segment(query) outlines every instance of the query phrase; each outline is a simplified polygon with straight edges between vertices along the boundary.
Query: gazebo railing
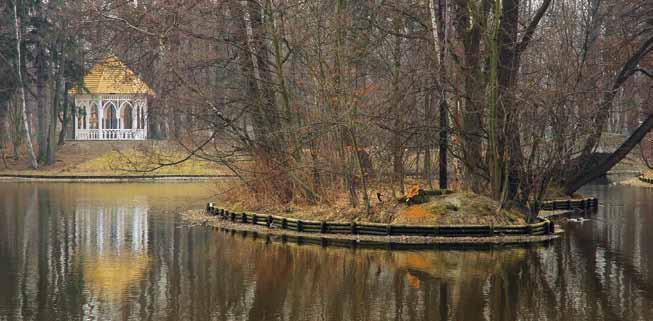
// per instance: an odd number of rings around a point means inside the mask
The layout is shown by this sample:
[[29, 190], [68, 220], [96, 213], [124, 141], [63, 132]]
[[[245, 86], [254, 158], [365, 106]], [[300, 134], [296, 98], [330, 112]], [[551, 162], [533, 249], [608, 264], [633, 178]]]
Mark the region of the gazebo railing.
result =
[[145, 129], [77, 129], [75, 135], [75, 140], [142, 140], [146, 139], [146, 134]]

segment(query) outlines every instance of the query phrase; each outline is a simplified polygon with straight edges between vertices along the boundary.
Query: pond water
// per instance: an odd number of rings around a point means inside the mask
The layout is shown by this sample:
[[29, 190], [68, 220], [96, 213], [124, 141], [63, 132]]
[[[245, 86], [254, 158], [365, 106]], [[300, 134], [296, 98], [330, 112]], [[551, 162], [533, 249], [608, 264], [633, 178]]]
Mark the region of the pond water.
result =
[[0, 183], [0, 320], [520, 320], [650, 320], [653, 313], [653, 234], [646, 231], [653, 223], [653, 190], [607, 185], [589, 186], [582, 192], [600, 197], [602, 205], [589, 222], [566, 225], [567, 234], [549, 245], [513, 249], [400, 251], [337, 248], [277, 243], [186, 224], [175, 215], [182, 209], [202, 206], [211, 196], [211, 183], [139, 183], [117, 184], [47, 183]]

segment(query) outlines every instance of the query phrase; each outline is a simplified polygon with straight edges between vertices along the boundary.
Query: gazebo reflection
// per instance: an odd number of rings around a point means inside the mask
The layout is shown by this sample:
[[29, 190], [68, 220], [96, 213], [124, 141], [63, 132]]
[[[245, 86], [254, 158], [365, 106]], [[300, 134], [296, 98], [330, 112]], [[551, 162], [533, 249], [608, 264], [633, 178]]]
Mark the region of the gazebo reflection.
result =
[[77, 209], [76, 214], [77, 243], [81, 265], [86, 286], [91, 295], [102, 300], [119, 301], [128, 295], [130, 287], [138, 283], [144, 276], [149, 268], [150, 260], [148, 253], [148, 208], [144, 206], [96, 208], [84, 207], [80, 205]]

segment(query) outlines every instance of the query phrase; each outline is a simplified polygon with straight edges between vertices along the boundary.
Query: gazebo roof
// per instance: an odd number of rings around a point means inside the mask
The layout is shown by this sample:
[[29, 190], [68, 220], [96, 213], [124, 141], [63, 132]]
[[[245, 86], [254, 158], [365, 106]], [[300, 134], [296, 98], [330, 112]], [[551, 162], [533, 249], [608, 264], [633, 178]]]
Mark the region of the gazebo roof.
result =
[[79, 93], [94, 94], [144, 94], [155, 95], [150, 87], [137, 76], [134, 72], [115, 56], [110, 55], [103, 60], [92, 67], [84, 77], [83, 81], [83, 85], [81, 89], [73, 88], [69, 90], [69, 94], [74, 95]]

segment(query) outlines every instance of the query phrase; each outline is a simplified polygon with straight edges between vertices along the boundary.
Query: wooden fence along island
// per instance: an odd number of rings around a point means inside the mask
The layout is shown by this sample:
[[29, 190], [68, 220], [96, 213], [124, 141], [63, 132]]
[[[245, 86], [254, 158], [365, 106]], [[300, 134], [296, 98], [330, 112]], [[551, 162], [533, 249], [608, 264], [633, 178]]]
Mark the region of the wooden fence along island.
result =
[[[539, 242], [550, 240], [556, 237], [555, 223], [545, 218], [537, 218], [537, 222], [531, 224], [513, 225], [406, 225], [360, 222], [334, 222], [297, 219], [274, 215], [231, 211], [217, 206], [213, 203], [208, 203], [206, 209], [208, 215], [218, 219], [216, 227], [228, 230], [243, 231], [297, 238], [301, 241], [318, 241], [322, 244], [326, 244], [331, 240], [355, 244], [391, 244], [395, 243], [411, 245], [440, 244], [505, 244]], [[588, 210], [595, 209], [598, 205], [598, 201], [595, 197], [577, 200], [563, 200], [549, 201], [543, 204], [543, 210]]]

